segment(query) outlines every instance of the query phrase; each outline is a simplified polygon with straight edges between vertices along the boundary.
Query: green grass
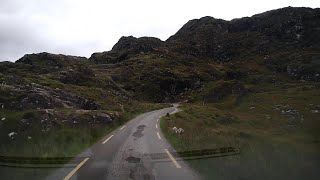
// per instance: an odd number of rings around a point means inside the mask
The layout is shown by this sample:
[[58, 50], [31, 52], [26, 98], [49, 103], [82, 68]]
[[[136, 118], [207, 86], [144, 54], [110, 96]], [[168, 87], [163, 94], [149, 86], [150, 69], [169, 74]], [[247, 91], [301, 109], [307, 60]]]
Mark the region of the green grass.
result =
[[[130, 106], [124, 106], [124, 112], [119, 113], [120, 116], [115, 119], [113, 123], [105, 125], [101, 125], [89, 126], [89, 124], [75, 127], [65, 126], [56, 126], [47, 132], [41, 132], [41, 126], [40, 119], [34, 116], [34, 122], [32, 122], [32, 126], [26, 130], [22, 131], [21, 128], [21, 121], [26, 114], [37, 116], [37, 111], [23, 111], [19, 112], [15, 111], [0, 111], [0, 118], [5, 117], [6, 119], [0, 123], [0, 129], [1, 131], [0, 136], [2, 144], [0, 146], [0, 151], [2, 155], [13, 156], [19, 156], [23, 157], [25, 156], [48, 157], [71, 157], [77, 154], [87, 147], [96, 142], [97, 140], [141, 113], [163, 108], [170, 106], [166, 104], [135, 103]], [[61, 114], [65, 114], [64, 117], [68, 114], [75, 114], [75, 112], [65, 109], [56, 110]], [[11, 132], [15, 132], [19, 133], [13, 141], [7, 135]], [[30, 140], [26, 139], [29, 135], [33, 138]], [[58, 119], [57, 122], [62, 121], [62, 119]], [[100, 112], [104, 112], [102, 109]]]
[[[107, 134], [118, 126], [114, 125], [114, 126], [99, 128], [87, 128], [83, 127], [77, 128], [70, 128], [54, 129], [50, 131], [45, 133], [35, 132], [31, 132], [26, 136], [17, 138], [13, 140], [8, 144], [2, 145], [0, 150], [2, 155], [7, 156], [30, 157], [72, 157], [91, 145], [97, 141], [101, 137]], [[30, 140], [28, 140], [28, 136], [33, 138]]]
[[[189, 104], [185, 104], [181, 107], [182, 111], [168, 117], [161, 118], [161, 129], [165, 136], [178, 152], [225, 147], [231, 146], [240, 149], [240, 155], [186, 161], [205, 179], [316, 179], [320, 176], [318, 169], [320, 163], [319, 159], [320, 141], [320, 123], [318, 114], [309, 112], [310, 110], [316, 108], [320, 101], [319, 97], [319, 92], [316, 86], [310, 86], [306, 83], [293, 83], [277, 88], [270, 86], [268, 91], [247, 94], [239, 105], [232, 104], [232, 96], [225, 98], [222, 102], [209, 104], [204, 104], [201, 102]], [[289, 123], [289, 117], [273, 109], [278, 104], [287, 105], [289, 109], [298, 111], [304, 118], [303, 123], [299, 123], [293, 124]], [[171, 129], [173, 126], [181, 127], [186, 131], [181, 135], [176, 135]]]
[[[14, 131], [18, 133], [17, 129], [21, 120], [26, 113], [37, 113], [34, 111], [24, 111], [20, 112], [14, 111], [0, 111], [0, 117], [6, 117], [6, 121], [0, 122], [0, 139], [1, 137], [0, 152], [1, 156], [26, 157], [38, 157], [42, 158], [51, 157], [63, 157], [72, 158], [96, 142], [101, 138], [139, 114], [150, 111], [170, 106], [167, 104], [162, 104], [140, 103], [135, 102], [124, 107], [124, 111], [119, 113], [120, 115], [113, 124], [102, 126], [93, 126], [95, 127], [87, 126], [73, 127], [63, 126], [54, 128], [47, 132], [41, 132], [41, 128], [40, 125], [36, 124], [26, 132], [19, 132], [15, 139], [10, 139], [7, 134]], [[55, 169], [51, 168], [48, 169], [44, 168], [35, 169], [15, 168], [10, 168], [0, 167], [1, 179], [23, 179], [26, 177], [36, 177], [40, 179], [44, 178], [49, 173]], [[59, 109], [63, 113], [71, 113], [70, 110], [64, 109]], [[28, 136], [32, 136], [32, 140], [28, 140]]]

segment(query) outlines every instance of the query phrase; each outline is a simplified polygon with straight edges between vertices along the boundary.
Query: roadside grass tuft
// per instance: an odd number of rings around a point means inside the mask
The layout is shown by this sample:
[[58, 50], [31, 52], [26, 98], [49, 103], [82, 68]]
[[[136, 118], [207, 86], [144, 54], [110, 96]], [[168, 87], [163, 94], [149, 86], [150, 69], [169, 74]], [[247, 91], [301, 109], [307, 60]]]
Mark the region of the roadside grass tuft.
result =
[[[37, 114], [35, 110], [19, 111], [14, 111], [0, 110], [0, 118], [5, 117], [5, 121], [0, 121], [0, 152], [1, 156], [23, 158], [27, 157], [48, 158], [71, 158], [75, 156], [98, 141], [101, 138], [115, 129], [119, 127], [128, 121], [141, 113], [168, 107], [171, 105], [167, 104], [138, 103], [137, 102], [124, 106], [124, 111], [119, 112], [120, 118], [114, 123], [103, 126], [100, 125], [92, 127], [88, 126], [74, 127], [62, 126], [56, 127], [47, 132], [41, 132], [41, 125], [35, 123], [28, 131], [17, 134], [13, 140], [7, 134], [11, 132], [18, 132], [17, 125], [21, 124], [21, 119], [33, 117], [35, 121], [37, 118]], [[25, 179], [25, 177], [35, 177], [38, 179], [44, 179], [48, 174], [54, 170], [54, 168], [37, 168], [33, 169], [23, 168], [12, 168], [0, 167], [1, 179]], [[65, 113], [73, 113], [66, 109], [56, 109], [56, 111], [61, 111]], [[31, 140], [27, 138], [31, 136]], [[99, 111], [104, 112], [104, 110], [100, 110]], [[61, 119], [56, 121], [61, 121]]]
[[[276, 88], [271, 86], [269, 90], [265, 92], [256, 92], [245, 96], [243, 101], [239, 105], [231, 106], [226, 106], [224, 101], [217, 103], [205, 104], [201, 102], [189, 104], [184, 104], [180, 107], [181, 111], [168, 117], [161, 118], [160, 127], [164, 135], [178, 152], [225, 147], [234, 147], [240, 149], [240, 155], [193, 160], [186, 161], [206, 179], [317, 179], [320, 175], [317, 169], [320, 165], [319, 157], [320, 123], [319, 118], [317, 113], [312, 113], [312, 109], [319, 108], [320, 96], [319, 92], [316, 87], [298, 83], [289, 86]], [[178, 135], [171, 130], [173, 126], [185, 129], [184, 133]], [[228, 97], [224, 100], [228, 101]]]

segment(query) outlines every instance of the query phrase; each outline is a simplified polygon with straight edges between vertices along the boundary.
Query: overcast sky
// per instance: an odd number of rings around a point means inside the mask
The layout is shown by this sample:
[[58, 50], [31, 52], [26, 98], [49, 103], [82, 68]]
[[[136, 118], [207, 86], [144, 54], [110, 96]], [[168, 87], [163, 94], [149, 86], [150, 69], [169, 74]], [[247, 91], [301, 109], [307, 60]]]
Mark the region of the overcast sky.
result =
[[320, 0], [269, 0], [265, 1], [251, 0], [194, 0], [192, 1], [186, 0], [115, 0], [6, 0], [0, 0], [0, 61], [8, 60], [15, 61], [27, 53], [34, 53], [45, 52], [84, 56], [89, 57], [94, 52], [109, 51], [121, 36], [125, 36], [132, 35], [136, 37], [147, 36], [153, 36], [165, 40], [177, 31], [189, 20], [206, 16], [210, 16], [227, 20], [249, 16], [269, 10], [288, 6], [301, 7], [320, 7]]

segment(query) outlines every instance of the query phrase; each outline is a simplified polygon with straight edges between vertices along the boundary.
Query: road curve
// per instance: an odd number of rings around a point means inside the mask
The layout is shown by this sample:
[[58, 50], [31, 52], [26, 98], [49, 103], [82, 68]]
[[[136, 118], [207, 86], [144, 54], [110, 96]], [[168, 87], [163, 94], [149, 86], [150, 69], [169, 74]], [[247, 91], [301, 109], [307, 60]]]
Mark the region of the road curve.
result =
[[[57, 170], [47, 177], [48, 180], [65, 179], [65, 180], [72, 179], [86, 180], [88, 179], [97, 180], [101, 179], [120, 180], [129, 179], [138, 180], [142, 179], [149, 180], [174, 180], [178, 179], [189, 180], [200, 179], [198, 175], [184, 162], [175, 158], [174, 154], [176, 154], [174, 150], [166, 140], [162, 134], [160, 129], [159, 118], [169, 113], [178, 111], [175, 107], [171, 107], [142, 114], [107, 135], [98, 142], [79, 155], [62, 168]], [[74, 163], [74, 167], [69, 165]]]

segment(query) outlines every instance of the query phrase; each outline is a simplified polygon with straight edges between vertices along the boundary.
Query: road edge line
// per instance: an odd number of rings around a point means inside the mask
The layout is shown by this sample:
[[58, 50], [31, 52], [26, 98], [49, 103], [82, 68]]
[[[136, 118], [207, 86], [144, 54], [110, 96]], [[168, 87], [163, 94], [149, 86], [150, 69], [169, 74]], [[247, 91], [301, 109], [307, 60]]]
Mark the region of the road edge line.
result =
[[177, 168], [181, 168], [181, 167], [171, 154], [168, 150], [169, 149], [165, 149], [166, 152], [169, 157], [176, 167]]
[[101, 143], [104, 144], [111, 139], [114, 135], [112, 135], [104, 141]]
[[63, 180], [68, 180], [82, 167], [89, 159], [90, 158], [86, 158], [79, 164], [78, 165], [78, 166], [71, 171]]
[[157, 134], [157, 135], [160, 140], [161, 140], [161, 137], [158, 131]]

